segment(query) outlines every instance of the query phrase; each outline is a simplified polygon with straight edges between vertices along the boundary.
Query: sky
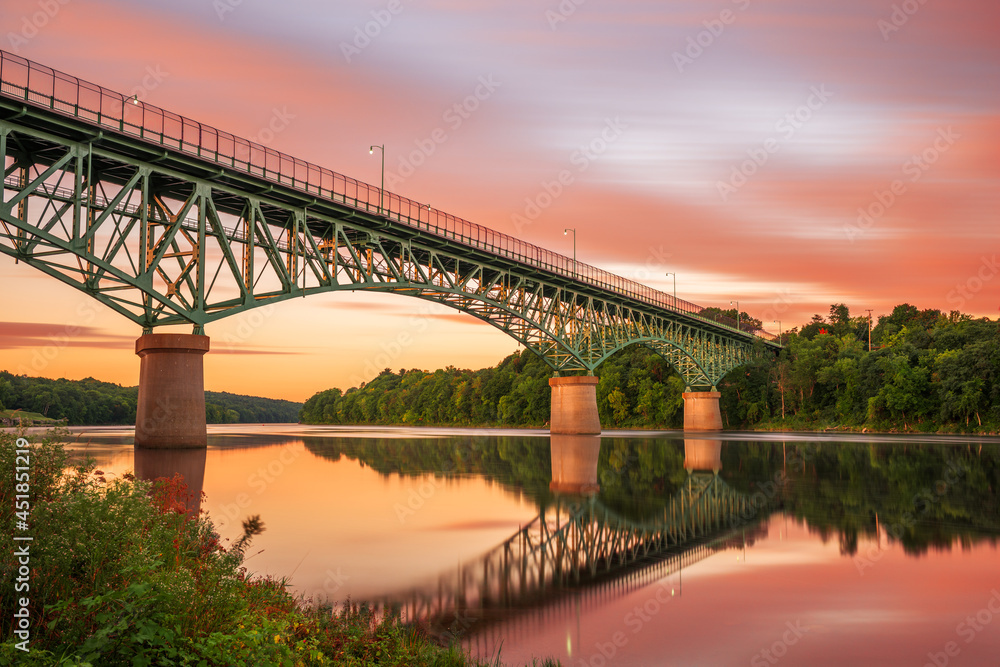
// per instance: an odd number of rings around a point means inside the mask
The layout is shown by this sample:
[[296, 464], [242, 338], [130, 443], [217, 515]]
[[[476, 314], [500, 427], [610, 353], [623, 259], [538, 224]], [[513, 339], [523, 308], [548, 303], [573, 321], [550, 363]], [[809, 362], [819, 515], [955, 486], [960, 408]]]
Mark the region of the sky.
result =
[[[731, 300], [774, 331], [800, 325], [839, 302], [855, 315], [886, 314], [898, 303], [998, 317], [997, 225], [1000, 207], [1000, 6], [991, 0], [732, 0], [706, 1], [574, 0], [482, 2], [391, 0], [343, 3], [247, 0], [3, 0], [0, 48], [364, 181], [380, 182], [380, 155], [368, 146], [385, 144], [386, 189], [569, 256], [574, 228], [578, 259], [663, 290], [689, 301], [728, 309]], [[214, 350], [205, 357], [205, 389], [303, 400], [320, 390], [368, 381], [384, 368], [485, 368], [519, 348], [514, 340], [469, 316], [406, 297], [346, 293], [320, 294], [222, 320], [206, 328]], [[139, 364], [133, 348], [139, 327], [69, 287], [0, 255], [0, 368], [14, 373], [137, 384]]]

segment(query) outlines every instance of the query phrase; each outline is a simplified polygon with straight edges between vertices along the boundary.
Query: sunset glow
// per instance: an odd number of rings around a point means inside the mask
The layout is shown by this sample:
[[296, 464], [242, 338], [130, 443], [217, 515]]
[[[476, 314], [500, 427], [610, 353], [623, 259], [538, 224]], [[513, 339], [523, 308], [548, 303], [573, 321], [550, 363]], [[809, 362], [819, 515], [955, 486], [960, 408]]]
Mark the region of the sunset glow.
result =
[[[876, 317], [900, 303], [994, 318], [998, 315], [997, 213], [1000, 209], [1000, 50], [995, 35], [1000, 5], [982, 0], [949, 2], [724, 0], [717, 3], [590, 0], [499, 3], [376, 1], [341, 6], [310, 0], [276, 3], [224, 0], [52, 2], [9, 0], [0, 48], [372, 184], [381, 182], [379, 146], [384, 144], [386, 189], [569, 256], [573, 227], [578, 259], [670, 293], [675, 272], [678, 297], [726, 309], [731, 299], [773, 331], [797, 326], [842, 301], [856, 317], [871, 307]], [[465, 314], [394, 295], [335, 293], [295, 300], [228, 318], [206, 328], [213, 347], [205, 359], [205, 389], [301, 400], [322, 389], [366, 382], [384, 368], [488, 367], [518, 348], [514, 340]], [[5, 255], [0, 258], [0, 369], [21, 374], [137, 384], [139, 365], [133, 346], [140, 329], [83, 294]]]

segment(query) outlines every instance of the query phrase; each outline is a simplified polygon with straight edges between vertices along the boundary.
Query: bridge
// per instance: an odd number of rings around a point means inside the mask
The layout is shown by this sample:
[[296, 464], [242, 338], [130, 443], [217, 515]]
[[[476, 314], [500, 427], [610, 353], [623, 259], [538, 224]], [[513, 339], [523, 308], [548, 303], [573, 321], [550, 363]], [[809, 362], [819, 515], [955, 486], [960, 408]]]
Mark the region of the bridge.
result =
[[[721, 317], [709, 317], [703, 307], [359, 181], [0, 50], [0, 150], [4, 163], [0, 216], [0, 251], [84, 292], [141, 327], [135, 353], [141, 357], [136, 445], [151, 447], [205, 446], [203, 363], [210, 344], [204, 328], [218, 319], [287, 299], [331, 291], [362, 290], [400, 294], [441, 303], [489, 323], [537, 353], [553, 368], [552, 433], [600, 433], [593, 370], [605, 359], [631, 344], [643, 344], [660, 354], [685, 378], [685, 429], [710, 430], [722, 428], [716, 385], [729, 370], [780, 348], [773, 335]], [[192, 325], [192, 334], [157, 333], [157, 326]]]
[[[497, 637], [510, 637], [511, 625], [530, 625], [534, 614], [545, 614], [568, 599], [591, 601], [650, 584], [727, 548], [743, 548], [760, 533], [759, 521], [769, 512], [768, 499], [747, 495], [730, 488], [719, 476], [721, 441], [685, 439], [685, 465], [689, 474], [682, 488], [668, 500], [659, 515], [640, 520], [623, 517], [596, 498], [596, 485], [587, 493], [558, 493], [552, 503], [541, 508], [538, 516], [488, 553], [421, 586], [376, 602], [376, 610], [396, 609], [405, 620], [422, 625], [444, 640], [461, 639], [489, 645], [486, 634], [500, 624], [507, 626]], [[553, 452], [553, 483], [556, 479], [554, 447]], [[596, 461], [589, 477], [596, 477]]]

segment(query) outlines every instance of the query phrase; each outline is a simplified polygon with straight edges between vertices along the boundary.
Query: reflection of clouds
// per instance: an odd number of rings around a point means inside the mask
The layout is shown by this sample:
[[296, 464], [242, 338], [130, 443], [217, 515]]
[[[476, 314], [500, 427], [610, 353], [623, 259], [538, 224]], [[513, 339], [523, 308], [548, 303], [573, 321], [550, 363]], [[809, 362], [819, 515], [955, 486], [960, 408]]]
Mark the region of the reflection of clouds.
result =
[[[838, 543], [834, 541], [824, 544], [811, 535], [804, 526], [796, 524], [794, 519], [779, 513], [773, 515], [759, 528], [754, 524], [747, 525], [745, 533], [747, 541], [744, 558], [742, 549], [730, 547], [684, 570], [685, 578], [690, 573], [692, 579], [700, 577], [745, 576], [752, 570], [778, 571], [798, 567], [821, 565], [829, 565], [842, 559]], [[781, 573], [777, 576], [784, 576], [788, 573]]]
[[103, 470], [109, 479], [133, 470], [134, 466], [132, 447], [128, 446], [109, 446], [83, 447], [66, 448], [70, 454], [69, 463], [74, 466], [82, 463], [89, 457], [96, 460], [98, 469]]
[[907, 624], [924, 619], [926, 615], [916, 610], [905, 610], [885, 608], [881, 609], [866, 607], [855, 607], [832, 610], [819, 610], [811, 612], [809, 616], [810, 622], [822, 626], [860, 626], [880, 624], [906, 623]]

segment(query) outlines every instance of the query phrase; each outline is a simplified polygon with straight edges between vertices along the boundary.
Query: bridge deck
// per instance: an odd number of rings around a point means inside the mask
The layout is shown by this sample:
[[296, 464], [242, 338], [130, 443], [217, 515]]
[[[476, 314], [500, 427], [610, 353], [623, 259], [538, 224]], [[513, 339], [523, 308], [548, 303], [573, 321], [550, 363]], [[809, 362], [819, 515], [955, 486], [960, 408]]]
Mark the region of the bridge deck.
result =
[[[772, 342], [777, 338], [769, 332], [740, 326], [728, 317], [702, 317], [703, 307], [614, 274], [420, 203], [217, 129], [0, 50], [0, 102], [21, 121], [39, 122], [44, 130], [55, 133], [75, 132], [77, 140], [87, 137], [144, 154], [139, 157], [155, 160], [201, 177], [234, 180], [270, 197], [290, 200], [301, 206], [332, 204], [351, 217], [359, 213], [377, 223], [396, 225], [451, 243], [457, 243], [499, 260], [547, 273], [560, 278], [650, 306], [694, 318], [731, 333], [753, 335]], [[80, 125], [76, 128], [64, 121], [70, 118]]]

